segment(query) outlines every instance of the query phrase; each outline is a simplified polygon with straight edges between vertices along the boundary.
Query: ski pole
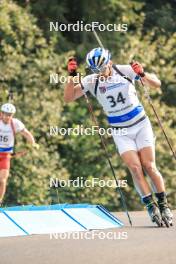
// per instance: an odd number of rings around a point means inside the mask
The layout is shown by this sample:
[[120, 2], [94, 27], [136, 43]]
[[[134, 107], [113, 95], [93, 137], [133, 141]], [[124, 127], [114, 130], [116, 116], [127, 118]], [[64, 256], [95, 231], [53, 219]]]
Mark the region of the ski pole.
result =
[[[100, 133], [97, 134], [99, 135], [105, 154], [105, 155], [107, 159], [112, 172], [114, 178], [116, 183], [117, 189], [117, 190], [119, 193], [121, 200], [122, 206], [128, 218], [130, 224], [132, 227], [132, 221], [128, 211], [126, 201], [123, 193], [120, 187], [119, 186], [118, 181], [116, 177], [114, 169], [112, 164], [107, 150], [107, 146], [105, 141], [103, 137]], [[84, 97], [89, 111], [93, 121], [98, 128], [99, 128], [99, 126], [96, 117], [95, 117], [92, 105], [89, 100], [89, 99], [85, 92], [84, 95]], [[79, 82], [81, 86], [82, 86], [82, 84], [80, 78], [80, 74], [79, 77]]]
[[163, 125], [161, 120], [154, 106], [148, 90], [141, 79], [140, 80], [140, 81], [144, 89], [145, 95], [154, 113], [160, 127], [165, 138], [172, 153], [175, 160], [176, 160], [176, 153], [175, 153], [171, 143], [168, 137]]

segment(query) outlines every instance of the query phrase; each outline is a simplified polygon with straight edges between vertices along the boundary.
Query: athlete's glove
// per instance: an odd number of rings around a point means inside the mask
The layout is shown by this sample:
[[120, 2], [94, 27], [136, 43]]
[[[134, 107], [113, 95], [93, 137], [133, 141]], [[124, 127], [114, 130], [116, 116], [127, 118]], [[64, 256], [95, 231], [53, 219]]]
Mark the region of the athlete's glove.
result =
[[144, 70], [142, 66], [139, 62], [135, 61], [134, 60], [131, 64], [131, 66], [133, 70], [138, 76], [143, 77], [145, 76]]
[[78, 69], [77, 61], [75, 57], [70, 57], [72, 58], [69, 58], [67, 66], [67, 71], [68, 69], [69, 76], [73, 76], [73, 77], [77, 75], [77, 67]]

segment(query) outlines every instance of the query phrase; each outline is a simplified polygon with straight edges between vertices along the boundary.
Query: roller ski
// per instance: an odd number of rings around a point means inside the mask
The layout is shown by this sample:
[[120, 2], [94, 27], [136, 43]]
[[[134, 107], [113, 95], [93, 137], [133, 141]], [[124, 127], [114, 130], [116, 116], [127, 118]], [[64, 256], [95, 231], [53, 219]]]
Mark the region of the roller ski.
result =
[[163, 225], [162, 219], [159, 208], [157, 206], [154, 202], [152, 202], [146, 205], [146, 206], [150, 217], [153, 223], [156, 223], [158, 227], [162, 227]]
[[162, 218], [160, 212], [160, 211], [157, 205], [153, 199], [152, 194], [150, 194], [142, 198], [142, 201], [145, 205], [152, 222], [157, 224], [158, 227], [162, 227], [163, 225]]
[[157, 201], [160, 212], [163, 222], [166, 226], [167, 227], [169, 227], [173, 225], [173, 215], [170, 209], [169, 208], [167, 201], [166, 193], [164, 192], [156, 194], [155, 194], [158, 200], [159, 201]]
[[171, 211], [168, 207], [167, 207], [160, 209], [160, 210], [162, 218], [163, 221], [167, 228], [168, 227], [173, 226], [173, 215]]

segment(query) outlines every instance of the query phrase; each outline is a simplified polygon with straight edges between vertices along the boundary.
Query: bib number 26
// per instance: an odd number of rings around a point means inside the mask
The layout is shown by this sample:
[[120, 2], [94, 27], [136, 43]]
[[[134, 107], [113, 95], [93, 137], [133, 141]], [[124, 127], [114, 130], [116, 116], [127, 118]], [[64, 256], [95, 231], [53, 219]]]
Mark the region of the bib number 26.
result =
[[116, 103], [121, 103], [125, 104], [126, 98], [124, 98], [122, 93], [120, 91], [117, 96], [117, 98], [116, 98], [113, 96], [107, 96], [107, 98], [109, 101], [111, 105], [111, 107], [114, 107], [118, 104]]

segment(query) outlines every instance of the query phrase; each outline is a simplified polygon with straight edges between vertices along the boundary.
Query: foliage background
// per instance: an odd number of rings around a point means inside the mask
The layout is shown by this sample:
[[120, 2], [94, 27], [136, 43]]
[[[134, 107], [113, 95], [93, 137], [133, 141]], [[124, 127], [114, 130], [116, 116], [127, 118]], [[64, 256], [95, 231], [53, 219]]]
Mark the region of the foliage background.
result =
[[[98, 32], [104, 43], [112, 52], [113, 60], [118, 63], [127, 64], [131, 55], [135, 56], [144, 66], [147, 71], [156, 73], [162, 81], [162, 94], [151, 91], [154, 104], [161, 118], [174, 147], [176, 150], [176, 31], [176, 21], [175, 17], [176, 1], [156, 1], [102, 0], [91, 1], [79, 0], [50, 0], [40, 1], [31, 0], [21, 1], [0, 0], [0, 100], [1, 104], [7, 100], [9, 90], [13, 90], [14, 102], [17, 107], [17, 117], [23, 121], [28, 129], [33, 133], [40, 146], [40, 151], [33, 150], [23, 158], [13, 160], [12, 168], [4, 203], [5, 205], [22, 204], [75, 203], [101, 203], [111, 210], [122, 210], [119, 197], [114, 188], [50, 188], [50, 178], [67, 179], [75, 179], [79, 177], [86, 179], [96, 178], [105, 179], [112, 179], [112, 175], [102, 150], [100, 141], [98, 136], [50, 136], [49, 131], [50, 126], [67, 127], [74, 127], [78, 125], [91, 126], [92, 124], [84, 101], [81, 97], [78, 101], [67, 105], [63, 102], [63, 87], [61, 83], [52, 86], [49, 82], [49, 74], [53, 72], [66, 76], [66, 68], [67, 58], [71, 55], [76, 55], [80, 63], [80, 71], [85, 75], [85, 56], [88, 51], [97, 45], [93, 35], [87, 32], [49, 32], [49, 21], [64, 23], [74, 23], [79, 20], [86, 22], [97, 21], [101, 23], [128, 23], [128, 33], [112, 32]], [[152, 122], [157, 138], [156, 150], [158, 167], [162, 171], [166, 184], [169, 200], [173, 208], [176, 206], [176, 167], [167, 145], [159, 128], [153, 113], [144, 96], [142, 88], [138, 87], [140, 97]], [[107, 138], [110, 155], [118, 178], [128, 180], [128, 187], [124, 190], [130, 210], [139, 210], [143, 208], [133, 186], [130, 174], [118, 156], [115, 147], [111, 138]], [[107, 123], [101, 110], [92, 97], [95, 112], [101, 126], [107, 127]], [[17, 150], [22, 149], [26, 143], [21, 138], [17, 138]]]

